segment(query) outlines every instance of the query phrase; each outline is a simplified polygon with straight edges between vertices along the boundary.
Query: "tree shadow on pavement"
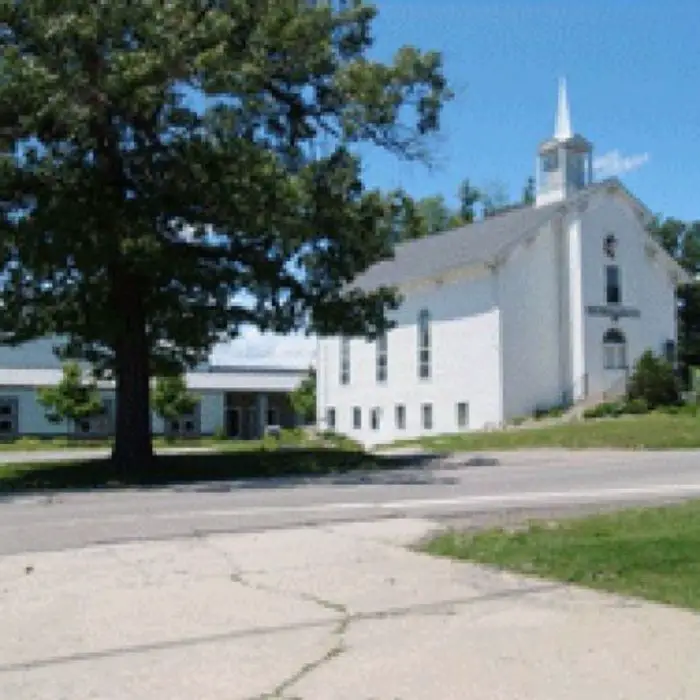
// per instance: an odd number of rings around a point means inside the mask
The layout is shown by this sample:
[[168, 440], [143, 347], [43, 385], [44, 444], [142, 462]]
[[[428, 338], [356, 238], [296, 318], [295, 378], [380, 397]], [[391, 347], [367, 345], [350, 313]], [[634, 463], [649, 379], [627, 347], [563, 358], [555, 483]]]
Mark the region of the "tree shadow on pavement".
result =
[[15, 496], [22, 493], [55, 491], [134, 488], [171, 488], [178, 491], [221, 492], [250, 488], [289, 488], [320, 481], [335, 485], [456, 483], [454, 477], [436, 474], [432, 469], [439, 458], [434, 455], [390, 456], [377, 456], [354, 450], [324, 449], [263, 450], [200, 454], [160, 455], [148, 469], [133, 468], [128, 474], [119, 473], [110, 459], [92, 459], [0, 466], [0, 498]]

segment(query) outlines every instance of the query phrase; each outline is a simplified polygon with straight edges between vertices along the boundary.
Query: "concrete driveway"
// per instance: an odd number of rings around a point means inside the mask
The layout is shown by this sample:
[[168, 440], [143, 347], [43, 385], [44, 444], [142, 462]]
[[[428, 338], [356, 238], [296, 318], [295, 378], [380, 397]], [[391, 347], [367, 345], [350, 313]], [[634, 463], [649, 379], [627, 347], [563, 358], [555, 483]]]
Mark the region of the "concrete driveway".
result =
[[0, 559], [0, 697], [15, 700], [247, 700], [269, 698], [316, 700], [438, 700], [474, 698], [493, 700], [660, 700], [700, 698], [700, 617], [687, 612], [486, 570], [480, 567], [427, 557], [406, 548], [437, 527], [425, 519], [397, 519], [234, 534], [214, 534], [164, 541], [143, 541], [40, 553], [11, 554]]

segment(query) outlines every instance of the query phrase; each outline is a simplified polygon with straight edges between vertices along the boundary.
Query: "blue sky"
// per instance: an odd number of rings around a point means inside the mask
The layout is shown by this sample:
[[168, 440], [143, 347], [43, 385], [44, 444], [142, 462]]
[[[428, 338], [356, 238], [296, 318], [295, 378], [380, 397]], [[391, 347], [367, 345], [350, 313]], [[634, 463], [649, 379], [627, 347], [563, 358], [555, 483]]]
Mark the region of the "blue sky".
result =
[[684, 218], [700, 218], [700, 40], [700, 3], [695, 0], [494, 0], [379, 0], [380, 16], [376, 25], [376, 54], [385, 60], [404, 42], [443, 52], [446, 72], [457, 96], [444, 112], [443, 126], [435, 148], [436, 167], [429, 171], [419, 166], [407, 166], [387, 158], [376, 158], [367, 167], [367, 182], [385, 186], [400, 183], [416, 196], [438, 193], [453, 196], [460, 180], [467, 175], [475, 184], [501, 179], [517, 197], [526, 178], [533, 173], [535, 146], [553, 132], [558, 77], [567, 77], [574, 129], [593, 141], [598, 156], [618, 151], [622, 157], [648, 156], [646, 164], [620, 177], [653, 211]]
[[[553, 133], [558, 77], [567, 78], [574, 129], [594, 142], [596, 156], [607, 156], [606, 174], [616, 174], [654, 212], [685, 219], [700, 219], [700, 2], [694, 0], [408, 0], [376, 0], [381, 13], [375, 25], [375, 57], [387, 60], [403, 43], [443, 52], [447, 77], [456, 95], [444, 112], [441, 134], [433, 140], [433, 168], [403, 163], [376, 153], [366, 163], [366, 184], [386, 188], [402, 186], [416, 197], [442, 193], [453, 202], [459, 182], [467, 176], [476, 186], [501, 181], [517, 198], [527, 177], [533, 173], [536, 144]], [[314, 345], [297, 338], [281, 340], [252, 335], [235, 342], [220, 358], [277, 362], [310, 357]]]

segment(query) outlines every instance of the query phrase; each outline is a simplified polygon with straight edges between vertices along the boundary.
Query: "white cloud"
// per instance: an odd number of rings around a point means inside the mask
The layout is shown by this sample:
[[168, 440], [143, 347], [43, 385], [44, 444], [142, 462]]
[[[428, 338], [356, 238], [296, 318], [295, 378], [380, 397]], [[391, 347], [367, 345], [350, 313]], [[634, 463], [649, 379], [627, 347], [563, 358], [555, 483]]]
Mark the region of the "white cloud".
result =
[[223, 365], [289, 366], [294, 367], [307, 367], [315, 362], [316, 346], [316, 339], [299, 334], [284, 335], [262, 334], [255, 329], [250, 328], [243, 331], [242, 335], [238, 338], [229, 342], [217, 345], [213, 350], [211, 357], [212, 364]]
[[622, 155], [618, 149], [616, 149], [594, 158], [593, 167], [599, 177], [612, 177], [621, 175], [638, 169], [647, 163], [650, 159], [649, 153], [645, 153], [627, 156]]

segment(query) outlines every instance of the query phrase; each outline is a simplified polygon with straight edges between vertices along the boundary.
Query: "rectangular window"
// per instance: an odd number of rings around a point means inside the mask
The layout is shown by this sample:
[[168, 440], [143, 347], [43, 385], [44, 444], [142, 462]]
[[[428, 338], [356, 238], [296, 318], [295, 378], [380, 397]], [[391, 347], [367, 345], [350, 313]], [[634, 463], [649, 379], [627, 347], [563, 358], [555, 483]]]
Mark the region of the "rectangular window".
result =
[[381, 419], [381, 409], [376, 407], [371, 410], [370, 415], [370, 419], [371, 429], [375, 431], [380, 429]]
[[345, 385], [349, 385], [351, 376], [350, 371], [350, 339], [344, 336], [340, 341], [340, 384]]
[[432, 370], [431, 365], [431, 339], [430, 316], [429, 312], [424, 309], [419, 313], [418, 320], [418, 376], [422, 379], [427, 379], [431, 377]]
[[267, 426], [279, 426], [279, 417], [278, 412], [276, 408], [269, 408], [267, 412]]
[[421, 410], [422, 416], [422, 425], [423, 429], [428, 430], [432, 430], [433, 426], [433, 407], [431, 403], [422, 404]]
[[13, 397], [0, 397], [0, 438], [14, 437], [18, 431], [18, 399]]
[[333, 431], [336, 429], [336, 413], [335, 408], [329, 407], [326, 412], [326, 417], [327, 429]]
[[395, 406], [395, 420], [396, 428], [403, 431], [406, 427], [406, 409], [405, 405], [399, 404]]
[[376, 380], [379, 384], [387, 381], [388, 373], [388, 345], [387, 336], [384, 335], [377, 338], [376, 345]]
[[[167, 421], [165, 427], [165, 432], [168, 437], [191, 437], [200, 433], [200, 411], [198, 405], [193, 411], [182, 415], [178, 418]], [[92, 429], [94, 433], [100, 432], [101, 427], [93, 423]]]
[[663, 355], [666, 361], [673, 366], [676, 366], [677, 359], [676, 348], [676, 343], [672, 340], [668, 340], [664, 342], [663, 349]]
[[360, 407], [353, 407], [353, 428], [357, 430], [361, 429], [362, 425], [362, 412]]
[[606, 268], [606, 304], [618, 304], [622, 303], [621, 283], [620, 276], [620, 268], [616, 265], [608, 265]]
[[461, 429], [469, 428], [469, 404], [465, 402], [457, 403], [457, 427]]

